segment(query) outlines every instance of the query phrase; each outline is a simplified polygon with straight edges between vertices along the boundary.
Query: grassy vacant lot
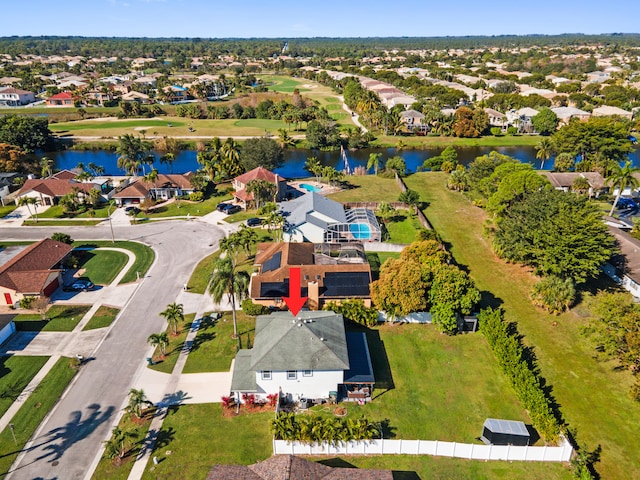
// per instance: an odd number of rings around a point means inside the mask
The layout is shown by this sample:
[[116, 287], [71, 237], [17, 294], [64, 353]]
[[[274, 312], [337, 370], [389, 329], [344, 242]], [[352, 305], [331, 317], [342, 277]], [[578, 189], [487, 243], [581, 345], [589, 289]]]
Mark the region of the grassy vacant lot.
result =
[[111, 283], [128, 261], [128, 256], [122, 252], [106, 250], [97, 250], [77, 252], [76, 256], [80, 257], [80, 261], [79, 268], [86, 269], [82, 277], [89, 278], [95, 285], [107, 285]]
[[233, 329], [232, 312], [224, 312], [223, 317], [215, 322], [210, 320], [201, 323], [196, 337], [184, 368], [183, 373], [195, 373], [208, 372], [229, 371], [232, 360], [235, 356], [239, 342], [242, 348], [246, 348], [254, 341], [255, 317], [249, 316], [238, 310], [237, 317], [239, 340], [232, 339]]
[[[146, 480], [177, 478], [194, 479], [205, 478], [213, 464], [249, 464], [268, 458], [272, 452], [269, 422], [274, 412], [269, 412], [231, 417], [223, 417], [221, 404], [203, 404], [171, 407], [159, 433], [159, 439], [151, 456], [158, 456], [159, 464], [155, 466], [150, 461], [142, 478]], [[165, 455], [168, 450], [172, 452], [169, 456]]]
[[191, 325], [195, 317], [195, 313], [184, 315], [185, 320], [181, 326], [178, 326], [178, 335], [174, 336], [172, 328], [168, 327], [166, 331], [169, 335], [169, 344], [166, 348], [166, 357], [162, 359], [161, 354], [161, 350], [157, 347], [152, 357], [156, 363], [152, 366], [147, 367], [160, 372], [167, 373], [172, 373], [187, 335], [191, 327]]
[[73, 243], [74, 248], [91, 247], [104, 247], [121, 248], [129, 250], [135, 254], [136, 260], [129, 270], [121, 280], [120, 284], [132, 282], [137, 280], [137, 271], [141, 277], [145, 275], [155, 258], [155, 253], [151, 248], [141, 243], [133, 241], [117, 241], [113, 243], [107, 240], [100, 241], [77, 241]]
[[627, 395], [633, 378], [626, 372], [618, 369], [614, 363], [596, 359], [594, 347], [581, 333], [586, 321], [577, 315], [580, 305], [574, 311], [558, 316], [551, 316], [535, 308], [528, 299], [531, 286], [535, 283], [535, 278], [527, 269], [502, 262], [492, 253], [488, 239], [482, 235], [482, 227], [486, 219], [486, 213], [472, 205], [461, 195], [445, 189], [446, 173], [420, 173], [407, 178], [407, 185], [421, 194], [421, 198], [431, 204], [424, 212], [436, 230], [449, 245], [456, 261], [468, 268], [478, 287], [484, 292], [484, 303], [501, 303], [506, 311], [506, 319], [516, 322], [525, 343], [535, 348], [542, 374], [548, 382], [568, 425], [578, 431], [579, 440], [586, 443], [590, 449], [602, 444], [602, 461], [595, 466], [603, 478], [640, 478], [640, 449], [633, 446], [640, 435], [640, 408]]
[[0, 434], [0, 477], [7, 472], [26, 443], [39, 425], [57, 401], [77, 371], [69, 366], [69, 359], [62, 356], [42, 381], [39, 386], [25, 402], [12, 419], [17, 445], [15, 445], [9, 427], [5, 428]]
[[120, 309], [102, 305], [104, 306], [100, 306], [93, 316], [89, 321], [83, 328], [84, 331], [89, 330], [107, 327], [113, 322], [120, 311]]
[[42, 320], [40, 314], [20, 314], [13, 318], [18, 331], [72, 331], [86, 313], [90, 310], [90, 305], [53, 305], [48, 310], [46, 314], [47, 320]]
[[395, 179], [378, 176], [369, 175], [365, 176], [354, 176], [348, 177], [348, 181], [353, 187], [328, 196], [330, 198], [336, 201], [343, 202], [378, 202], [382, 201], [391, 202], [397, 202], [401, 191]]
[[126, 480], [135, 462], [135, 459], [141, 449], [142, 444], [150, 425], [154, 413], [154, 409], [147, 409], [141, 420], [135, 419], [132, 415], [126, 414], [120, 420], [118, 427], [124, 431], [130, 432], [133, 434], [129, 441], [132, 446], [122, 461], [118, 463], [112, 459], [102, 457], [92, 476], [92, 480]]
[[0, 418], [3, 415], [31, 380], [47, 361], [47, 357], [29, 356], [4, 356], [0, 358], [0, 393]]

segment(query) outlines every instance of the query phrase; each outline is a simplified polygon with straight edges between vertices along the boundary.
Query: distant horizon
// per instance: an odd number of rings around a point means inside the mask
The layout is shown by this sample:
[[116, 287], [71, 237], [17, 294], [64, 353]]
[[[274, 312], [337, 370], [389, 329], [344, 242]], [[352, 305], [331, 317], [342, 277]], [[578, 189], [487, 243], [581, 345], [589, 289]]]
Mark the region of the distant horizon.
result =
[[270, 39], [293, 38], [415, 38], [485, 36], [561, 35], [565, 32], [581, 32], [585, 35], [608, 35], [600, 32], [630, 32], [638, 29], [637, 20], [640, 16], [640, 2], [629, 0], [611, 0], [604, 9], [597, 0], [539, 0], [534, 4], [520, 4], [505, 0], [496, 0], [488, 5], [479, 5], [473, 0], [440, 3], [411, 0], [392, 5], [381, 0], [357, 1], [325, 0], [319, 4], [287, 0], [268, 2], [260, 0], [244, 0], [240, 8], [230, 2], [214, 2], [207, 0], [66, 0], [53, 8], [46, 0], [23, 0], [19, 6], [26, 14], [24, 19], [4, 23], [2, 35], [6, 37], [19, 36], [60, 36], [144, 38]]

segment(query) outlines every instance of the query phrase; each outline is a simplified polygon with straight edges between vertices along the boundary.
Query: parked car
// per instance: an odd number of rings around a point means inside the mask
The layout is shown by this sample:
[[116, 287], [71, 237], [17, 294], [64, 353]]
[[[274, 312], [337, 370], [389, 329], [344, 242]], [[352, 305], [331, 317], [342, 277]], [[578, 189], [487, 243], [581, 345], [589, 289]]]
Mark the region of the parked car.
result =
[[226, 207], [231, 204], [225, 203], [221, 203], [217, 205], [216, 210], [220, 212], [223, 212]]
[[89, 291], [94, 289], [95, 285], [91, 281], [83, 279], [75, 281], [72, 283], [63, 287], [63, 291]]
[[231, 204], [226, 204], [226, 205], [222, 211], [224, 213], [228, 215], [236, 213], [241, 211], [242, 210], [240, 206]]
[[247, 226], [253, 227], [254, 226], [258, 226], [262, 224], [262, 220], [261, 218], [253, 217], [251, 218], [249, 218], [246, 222]]

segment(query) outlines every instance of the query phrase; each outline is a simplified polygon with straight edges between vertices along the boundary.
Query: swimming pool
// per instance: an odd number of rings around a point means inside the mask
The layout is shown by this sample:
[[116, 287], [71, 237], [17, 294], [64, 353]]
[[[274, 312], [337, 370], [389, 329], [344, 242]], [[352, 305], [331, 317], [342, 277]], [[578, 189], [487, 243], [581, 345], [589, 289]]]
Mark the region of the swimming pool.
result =
[[365, 223], [349, 223], [349, 229], [354, 238], [360, 240], [367, 240], [371, 239], [371, 230], [369, 225]]
[[304, 183], [300, 183], [302, 184], [299, 184], [299, 187], [309, 192], [318, 192], [322, 190], [322, 188], [314, 185]]

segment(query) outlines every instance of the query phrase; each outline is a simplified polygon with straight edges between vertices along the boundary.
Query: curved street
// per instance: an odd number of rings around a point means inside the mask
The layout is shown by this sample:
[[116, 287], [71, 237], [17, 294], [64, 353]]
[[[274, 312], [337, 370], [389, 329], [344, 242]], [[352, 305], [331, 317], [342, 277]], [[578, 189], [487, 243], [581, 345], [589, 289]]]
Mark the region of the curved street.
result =
[[[177, 297], [200, 259], [217, 249], [218, 242], [224, 235], [224, 229], [201, 220], [157, 222], [132, 226], [114, 226], [115, 239], [142, 242], [152, 247], [156, 254], [155, 261], [120, 314], [106, 338], [90, 355], [95, 359], [84, 365], [59, 402], [45, 419], [7, 477], [17, 479], [81, 479], [85, 477], [103, 440], [108, 437], [113, 419], [123, 404], [139, 370], [145, 368], [144, 354], [148, 347], [146, 340], [149, 334], [164, 330], [167, 322], [157, 314]], [[2, 227], [2, 241], [38, 240], [49, 236], [62, 227]], [[109, 224], [92, 227], [64, 227], [63, 230], [77, 240], [111, 239]]]

